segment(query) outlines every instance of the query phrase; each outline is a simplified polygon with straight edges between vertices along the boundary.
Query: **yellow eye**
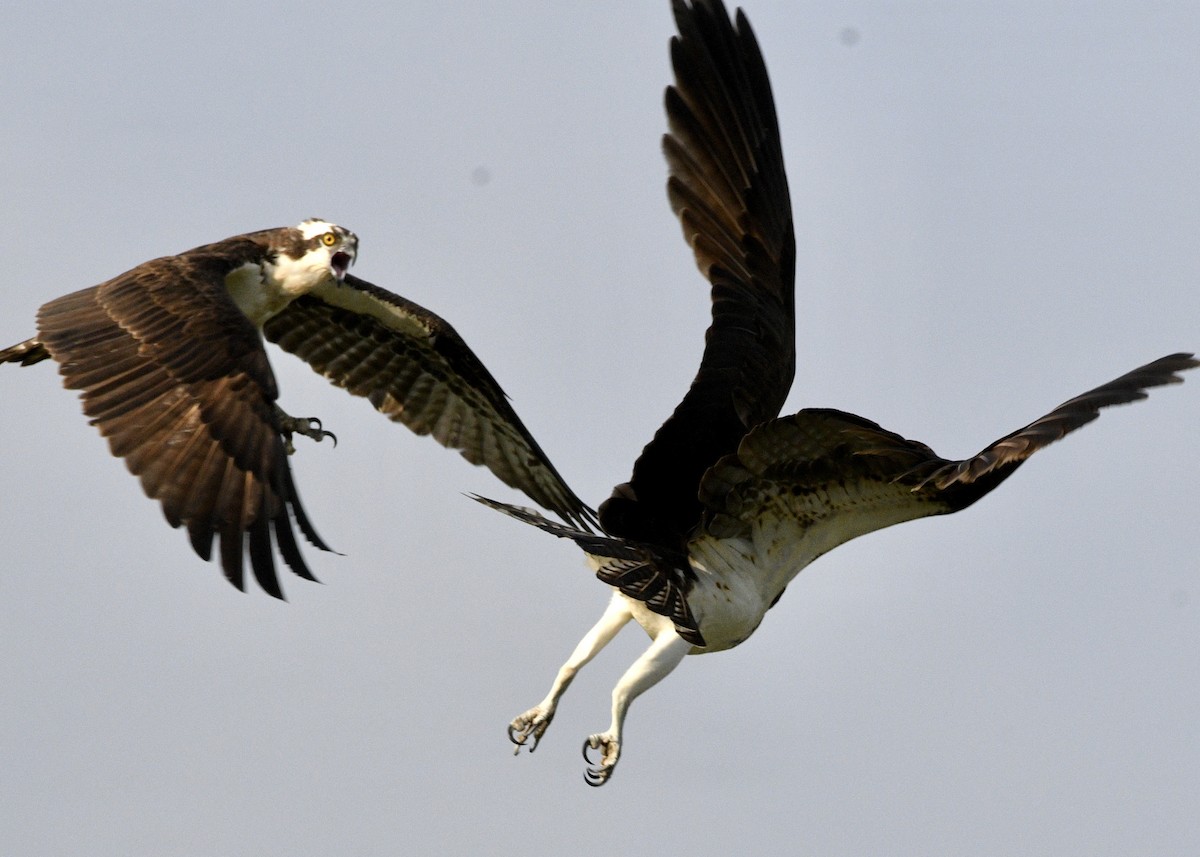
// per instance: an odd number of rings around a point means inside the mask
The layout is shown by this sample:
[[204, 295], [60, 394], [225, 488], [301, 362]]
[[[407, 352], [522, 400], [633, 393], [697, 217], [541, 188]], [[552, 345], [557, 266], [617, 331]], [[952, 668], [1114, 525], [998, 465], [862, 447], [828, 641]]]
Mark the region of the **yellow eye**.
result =
[[337, 242], [337, 238], [335, 234], [331, 232], [328, 232], [322, 235], [321, 239], [324, 245], [331, 246]]

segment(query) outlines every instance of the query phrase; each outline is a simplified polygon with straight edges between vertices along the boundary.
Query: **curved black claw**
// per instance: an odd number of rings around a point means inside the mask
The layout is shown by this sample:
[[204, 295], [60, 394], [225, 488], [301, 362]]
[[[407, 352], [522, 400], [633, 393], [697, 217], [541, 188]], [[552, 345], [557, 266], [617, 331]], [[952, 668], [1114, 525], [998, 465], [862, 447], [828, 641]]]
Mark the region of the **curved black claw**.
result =
[[332, 438], [335, 448], [337, 444], [337, 437], [331, 432], [324, 430], [320, 419], [313, 417], [302, 418], [292, 417], [277, 408], [277, 416], [280, 432], [284, 435], [286, 449], [289, 455], [295, 452], [292, 440], [293, 434], [299, 434], [318, 442], [327, 437]]
[[312, 439], [316, 442], [320, 442], [327, 437], [332, 439], [335, 448], [338, 442], [336, 435], [329, 431], [323, 429], [322, 421], [318, 418], [314, 417], [300, 419], [308, 424], [303, 429], [297, 430], [303, 435]]
[[553, 712], [547, 714], [540, 706], [534, 708], [515, 718], [509, 725], [507, 731], [509, 739], [515, 746], [513, 755], [517, 755], [522, 747], [528, 746], [529, 751], [533, 753], [553, 718]]
[[[518, 753], [521, 748], [527, 746], [531, 753], [536, 750], [541, 736], [541, 733], [534, 729], [532, 724], [523, 728], [518, 731], [515, 727], [515, 724], [510, 724], [507, 728], [508, 739], [515, 745], [514, 754]], [[528, 743], [531, 736], [532, 738], [532, 743]]]
[[[591, 787], [600, 787], [608, 781], [615, 767], [616, 759], [607, 761], [611, 750], [609, 742], [600, 740], [598, 736], [591, 736], [583, 743], [582, 754], [584, 759], [588, 766], [584, 773], [585, 782]], [[603, 752], [600, 762], [592, 762], [588, 751], [599, 748]]]

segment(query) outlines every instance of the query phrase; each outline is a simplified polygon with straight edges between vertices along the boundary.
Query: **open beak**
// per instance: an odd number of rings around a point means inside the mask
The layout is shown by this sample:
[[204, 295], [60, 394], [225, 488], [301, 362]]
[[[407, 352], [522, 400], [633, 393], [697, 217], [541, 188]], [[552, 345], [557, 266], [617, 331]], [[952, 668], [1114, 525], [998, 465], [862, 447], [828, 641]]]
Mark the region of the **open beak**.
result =
[[343, 282], [347, 272], [354, 260], [352, 255], [343, 251], [340, 251], [333, 254], [330, 261], [332, 271], [335, 278], [339, 283]]

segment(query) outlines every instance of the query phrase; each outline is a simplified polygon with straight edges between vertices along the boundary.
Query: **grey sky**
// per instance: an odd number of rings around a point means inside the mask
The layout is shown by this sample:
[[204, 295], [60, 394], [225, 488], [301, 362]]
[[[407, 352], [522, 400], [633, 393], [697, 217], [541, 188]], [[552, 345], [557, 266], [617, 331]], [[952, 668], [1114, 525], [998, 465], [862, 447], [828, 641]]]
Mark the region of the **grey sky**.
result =
[[[0, 688], [0, 853], [37, 855], [512, 854], [1193, 854], [1200, 850], [1200, 528], [1196, 522], [1200, 375], [1116, 411], [1035, 458], [995, 494], [963, 514], [882, 531], [829, 554], [798, 578], [750, 642], [726, 654], [690, 659], [632, 707], [621, 766], [604, 790], [583, 785], [581, 740], [608, 724], [609, 688], [645, 642], [631, 627], [574, 683], [537, 754], [512, 759], [504, 725], [543, 696], [556, 669], [608, 598], [574, 547], [469, 502], [465, 491], [520, 500], [484, 471], [391, 423], [273, 349], [286, 410], [321, 416], [341, 445], [301, 443], [293, 464], [305, 505], [322, 535], [346, 556], [306, 552], [324, 586], [285, 579], [290, 604], [231, 589], [215, 565], [202, 563], [91, 429], [50, 365], [0, 369]], [[708, 317], [707, 292], [666, 204], [660, 148], [671, 22], [667, 0], [604, 3], [202, 4], [25, 4], [6, 10], [0, 52], [5, 101], [0, 205], [0, 347], [32, 335], [37, 305], [150, 258], [250, 230], [321, 216], [355, 229], [363, 242], [355, 272], [447, 316], [492, 370], [563, 475], [592, 504], [604, 499], [693, 378]], [[949, 455], [965, 456], [1077, 393], [1171, 351], [1200, 349], [1200, 8], [1192, 3], [812, 3], [758, 0], [748, 6], [774, 82], [797, 220], [798, 373], [788, 411], [812, 404], [852, 410]]]

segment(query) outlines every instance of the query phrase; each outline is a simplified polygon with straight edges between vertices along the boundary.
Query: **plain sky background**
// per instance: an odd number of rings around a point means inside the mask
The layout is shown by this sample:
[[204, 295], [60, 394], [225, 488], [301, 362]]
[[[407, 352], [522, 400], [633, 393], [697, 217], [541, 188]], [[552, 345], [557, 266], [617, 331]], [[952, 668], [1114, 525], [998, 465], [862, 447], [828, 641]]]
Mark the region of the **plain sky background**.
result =
[[[582, 739], [607, 725], [610, 687], [647, 641], [632, 626], [577, 679], [537, 754], [513, 759], [504, 726], [543, 696], [556, 669], [608, 599], [574, 547], [468, 501], [466, 491], [523, 501], [489, 475], [329, 386], [294, 358], [271, 349], [287, 411], [321, 416], [341, 444], [298, 442], [295, 476], [317, 530], [346, 556], [306, 552], [324, 586], [286, 578], [289, 603], [234, 590], [169, 527], [64, 391], [52, 365], [0, 368], [0, 850], [5, 855], [350, 855], [419, 854], [1188, 855], [1200, 852], [1200, 374], [1102, 419], [1036, 457], [996, 493], [961, 515], [907, 524], [843, 546], [803, 573], [750, 641], [729, 653], [689, 660], [632, 707], [621, 766], [603, 790], [583, 784]], [[356, 273], [445, 315], [491, 368], [563, 475], [593, 505], [605, 498], [691, 382], [702, 347], [709, 300], [665, 200], [661, 101], [673, 28], [667, 0], [594, 3], [10, 3], [0, 36], [5, 131], [0, 137], [0, 346], [31, 336], [39, 304], [153, 258], [238, 233], [324, 216], [357, 231], [362, 243]], [[774, 84], [798, 227], [798, 374], [787, 412], [809, 405], [848, 409], [958, 458], [1076, 394], [1168, 352], [1200, 349], [1200, 7], [1194, 3], [753, 2], [748, 7]]]

